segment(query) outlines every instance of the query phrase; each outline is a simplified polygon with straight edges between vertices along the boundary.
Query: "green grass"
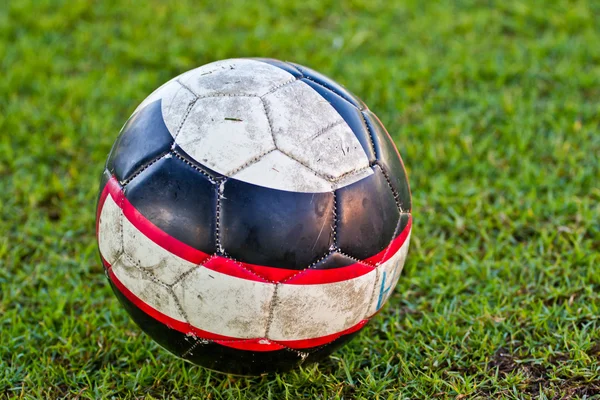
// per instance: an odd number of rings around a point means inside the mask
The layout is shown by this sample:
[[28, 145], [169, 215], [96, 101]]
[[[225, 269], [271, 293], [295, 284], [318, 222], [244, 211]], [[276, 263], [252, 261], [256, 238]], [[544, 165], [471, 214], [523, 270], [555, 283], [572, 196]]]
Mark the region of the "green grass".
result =
[[[175, 6], [156, 1], [126, 5], [122, 2], [50, 2], [11, 0], [0, 4], [0, 397], [35, 398], [79, 397], [275, 398], [581, 398], [600, 397], [600, 308], [600, 3], [593, 1], [515, 1], [406, 2], [358, 0], [346, 2], [307, 0], [296, 6], [283, 0], [272, 3], [233, 1], [219, 7], [191, 2]], [[185, 363], [158, 347], [133, 324], [110, 290], [99, 263], [94, 236], [94, 210], [99, 172], [119, 129], [136, 105], [157, 86], [177, 74], [213, 60], [241, 56], [265, 56], [300, 62], [330, 75], [361, 97], [377, 113], [393, 135], [407, 165], [413, 193], [415, 226], [409, 259], [399, 285], [385, 310], [351, 343], [324, 362], [284, 375], [254, 378], [225, 377]]]

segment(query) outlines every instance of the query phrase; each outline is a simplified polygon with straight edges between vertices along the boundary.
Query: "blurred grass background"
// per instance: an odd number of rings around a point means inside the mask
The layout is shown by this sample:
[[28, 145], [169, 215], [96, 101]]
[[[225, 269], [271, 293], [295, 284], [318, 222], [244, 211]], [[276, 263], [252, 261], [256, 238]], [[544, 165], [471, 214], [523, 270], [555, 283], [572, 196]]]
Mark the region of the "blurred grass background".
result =
[[[358, 0], [342, 2], [309, 0], [296, 4], [287, 1], [159, 2], [10, 0], [0, 3], [0, 397], [35, 398], [175, 397], [180, 398], [418, 398], [589, 398], [600, 395], [600, 218], [600, 22], [599, 1], [469, 1], [441, 2]], [[272, 57], [304, 64], [331, 76], [365, 100], [387, 126], [404, 158], [413, 190], [415, 226], [409, 259], [397, 290], [382, 314], [356, 339], [325, 362], [284, 375], [256, 378], [225, 377], [185, 363], [158, 347], [132, 323], [111, 292], [99, 263], [94, 236], [94, 211], [99, 173], [120, 127], [141, 100], [164, 81], [187, 70], [217, 59], [244, 56]]]

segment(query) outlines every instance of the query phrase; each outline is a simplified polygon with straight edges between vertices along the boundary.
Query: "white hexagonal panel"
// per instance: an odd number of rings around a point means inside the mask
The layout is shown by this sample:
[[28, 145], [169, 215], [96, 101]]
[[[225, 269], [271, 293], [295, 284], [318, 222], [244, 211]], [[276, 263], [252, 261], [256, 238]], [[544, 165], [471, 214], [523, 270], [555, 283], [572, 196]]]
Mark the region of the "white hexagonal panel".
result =
[[252, 160], [273, 149], [274, 145], [267, 117], [263, 110], [261, 99], [253, 97], [212, 97], [198, 99], [176, 138], [176, 142], [183, 150], [200, 163], [227, 176]]
[[218, 94], [261, 96], [273, 89], [294, 79], [293, 75], [279, 68], [260, 61], [249, 59], [229, 59], [211, 63], [191, 71], [180, 78], [181, 82], [187, 86], [200, 97]]
[[163, 314], [180, 321], [186, 320], [181, 313], [174, 297], [166, 287], [152, 280], [149, 275], [135, 266], [134, 262], [124, 254], [116, 263], [112, 265], [112, 270], [119, 282], [144, 303]]
[[313, 89], [302, 81], [296, 81], [264, 97], [277, 146], [282, 151], [318, 173], [331, 179], [335, 179], [358, 169], [366, 168], [369, 164], [368, 159], [360, 143], [348, 125], [331, 105]]
[[272, 321], [269, 331], [268, 338], [272, 340], [294, 340], [315, 338], [337, 333], [354, 326], [364, 319], [371, 297], [376, 276], [376, 272], [374, 271], [353, 279], [333, 283], [309, 285], [293, 285], [279, 284], [278, 290], [272, 313]]
[[332, 186], [330, 182], [317, 175], [310, 169], [277, 150], [275, 150], [232, 176], [236, 179], [261, 186], [266, 182], [270, 182], [270, 187], [274, 189], [297, 192], [328, 192], [332, 190]]
[[213, 333], [239, 338], [258, 338], [264, 335], [268, 319], [270, 304], [276, 285], [237, 278], [202, 267], [199, 267], [188, 275], [174, 286], [173, 290], [189, 319], [189, 323], [198, 328]]

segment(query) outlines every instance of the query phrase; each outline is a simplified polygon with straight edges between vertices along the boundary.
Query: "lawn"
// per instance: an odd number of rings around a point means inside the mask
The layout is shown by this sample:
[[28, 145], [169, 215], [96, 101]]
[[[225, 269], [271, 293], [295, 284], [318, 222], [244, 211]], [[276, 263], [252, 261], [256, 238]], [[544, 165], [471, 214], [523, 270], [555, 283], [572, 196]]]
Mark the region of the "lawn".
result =
[[[235, 1], [202, 5], [197, 2], [112, 2], [8, 0], [0, 6], [0, 397], [33, 398], [289, 398], [458, 398], [600, 398], [600, 3], [592, 1], [475, 1], [439, 2], [359, 0], [345, 2], [308, 0], [296, 5], [283, 0], [270, 3]], [[169, 78], [212, 60], [242, 56], [264, 56], [299, 62], [332, 76], [362, 98], [379, 116], [395, 139], [407, 167], [413, 194], [415, 227], [408, 261], [398, 287], [386, 308], [356, 339], [322, 363], [282, 375], [253, 378], [226, 377], [183, 362], [159, 347], [138, 329], [118, 303], [103, 273], [94, 239], [95, 199], [104, 160], [123, 123], [145, 96]]]

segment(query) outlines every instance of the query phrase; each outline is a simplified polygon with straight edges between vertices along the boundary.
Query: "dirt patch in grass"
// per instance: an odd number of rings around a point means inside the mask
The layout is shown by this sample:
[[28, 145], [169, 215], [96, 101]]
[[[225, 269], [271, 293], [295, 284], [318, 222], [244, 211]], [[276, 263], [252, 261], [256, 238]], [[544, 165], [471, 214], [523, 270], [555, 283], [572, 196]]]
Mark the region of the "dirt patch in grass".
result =
[[[521, 375], [525, 377], [524, 384], [518, 388], [523, 392], [535, 398], [541, 394], [552, 395], [551, 399], [565, 399], [587, 397], [600, 395], [600, 383], [590, 382], [583, 376], [558, 377], [554, 374], [550, 374], [552, 367], [571, 361], [570, 357], [566, 354], [561, 353], [549, 358], [543, 365], [529, 360], [529, 357], [501, 346], [495, 353], [487, 366], [488, 372], [501, 378], [508, 376]], [[600, 342], [587, 351], [598, 356], [600, 352]], [[484, 396], [496, 396], [500, 393], [489, 391], [483, 391], [477, 394]]]

